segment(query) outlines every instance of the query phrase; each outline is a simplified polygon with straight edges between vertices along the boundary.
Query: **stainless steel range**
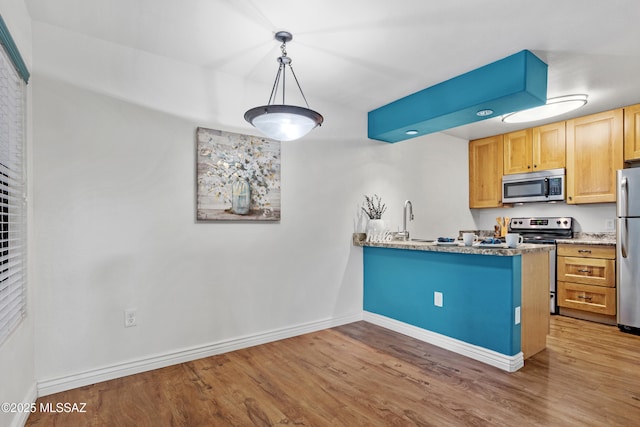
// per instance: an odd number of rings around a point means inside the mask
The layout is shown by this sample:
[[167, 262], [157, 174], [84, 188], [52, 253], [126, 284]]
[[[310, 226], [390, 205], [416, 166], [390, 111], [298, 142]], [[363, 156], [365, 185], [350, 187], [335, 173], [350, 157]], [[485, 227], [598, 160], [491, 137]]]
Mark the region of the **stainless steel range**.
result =
[[[545, 244], [556, 244], [556, 240], [573, 238], [573, 218], [569, 217], [527, 217], [523, 218], [512, 218], [509, 223], [508, 228], [508, 233], [517, 233], [523, 236], [524, 243]], [[550, 312], [553, 314], [557, 313], [557, 308], [556, 291], [557, 287], [556, 280], [556, 253], [555, 249], [550, 252]]]

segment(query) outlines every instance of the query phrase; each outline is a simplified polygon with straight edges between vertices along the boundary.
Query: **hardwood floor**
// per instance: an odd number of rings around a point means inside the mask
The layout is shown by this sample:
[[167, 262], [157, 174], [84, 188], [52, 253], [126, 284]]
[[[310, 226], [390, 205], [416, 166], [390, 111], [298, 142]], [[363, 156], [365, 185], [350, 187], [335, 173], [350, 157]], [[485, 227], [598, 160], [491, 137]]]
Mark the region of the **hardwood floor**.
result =
[[283, 425], [323, 426], [445, 426], [449, 425], [558, 426], [631, 426], [640, 424], [640, 337], [621, 333], [614, 327], [553, 315], [547, 349], [527, 360], [521, 370], [511, 374], [365, 322], [358, 322], [335, 328], [76, 389], [38, 399], [37, 405], [49, 403], [86, 403], [86, 413], [32, 413], [26, 426], [260, 426]]

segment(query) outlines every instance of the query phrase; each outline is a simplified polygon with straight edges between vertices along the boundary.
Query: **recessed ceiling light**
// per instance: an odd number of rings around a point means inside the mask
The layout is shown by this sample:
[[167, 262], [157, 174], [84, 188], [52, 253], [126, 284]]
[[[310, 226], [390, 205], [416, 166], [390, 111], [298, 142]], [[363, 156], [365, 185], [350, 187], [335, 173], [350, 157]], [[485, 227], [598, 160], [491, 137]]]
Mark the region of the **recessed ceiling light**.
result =
[[480, 117], [485, 117], [490, 115], [494, 113], [495, 112], [491, 109], [483, 109], [476, 112], [476, 115]]
[[417, 130], [408, 130], [404, 133], [407, 135], [415, 135], [419, 133]]
[[564, 114], [577, 109], [583, 106], [587, 103], [587, 95], [581, 94], [576, 95], [568, 95], [548, 99], [546, 104], [541, 106], [504, 115], [501, 120], [506, 123], [523, 123], [537, 121]]

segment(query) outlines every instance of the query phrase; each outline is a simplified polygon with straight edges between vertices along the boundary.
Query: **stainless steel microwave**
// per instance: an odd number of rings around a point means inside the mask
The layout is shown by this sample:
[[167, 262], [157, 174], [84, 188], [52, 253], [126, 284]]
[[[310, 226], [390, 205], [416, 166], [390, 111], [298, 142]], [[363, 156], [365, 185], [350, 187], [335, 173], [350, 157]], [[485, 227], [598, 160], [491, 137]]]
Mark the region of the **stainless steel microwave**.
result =
[[504, 175], [502, 179], [502, 203], [515, 203], [538, 202], [561, 201], [565, 201], [565, 168], [519, 174]]

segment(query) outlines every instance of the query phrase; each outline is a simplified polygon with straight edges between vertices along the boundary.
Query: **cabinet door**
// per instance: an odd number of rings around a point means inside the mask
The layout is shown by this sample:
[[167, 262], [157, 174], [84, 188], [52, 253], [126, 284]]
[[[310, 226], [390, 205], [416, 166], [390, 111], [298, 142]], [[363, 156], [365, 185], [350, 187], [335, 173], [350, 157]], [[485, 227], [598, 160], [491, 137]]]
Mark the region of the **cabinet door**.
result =
[[533, 128], [532, 139], [532, 159], [534, 171], [562, 168], [566, 168], [565, 155], [566, 146], [565, 121], [561, 122]]
[[558, 257], [558, 263], [557, 268], [558, 280], [576, 283], [580, 283], [608, 287], [615, 287], [615, 261], [612, 259], [586, 258], [576, 257]]
[[503, 146], [504, 160], [504, 173], [505, 175], [532, 171], [532, 129], [525, 129], [523, 130], [509, 133], [504, 135]]
[[558, 281], [558, 306], [593, 312], [606, 315], [616, 315], [616, 289], [612, 288]]
[[499, 135], [469, 142], [469, 208], [480, 208], [497, 207], [502, 206], [502, 193], [501, 188], [503, 165], [503, 135]]
[[624, 161], [640, 160], [640, 104], [635, 105], [624, 108]]
[[623, 168], [623, 109], [614, 110], [566, 121], [567, 200], [569, 204], [616, 202], [616, 171]]

